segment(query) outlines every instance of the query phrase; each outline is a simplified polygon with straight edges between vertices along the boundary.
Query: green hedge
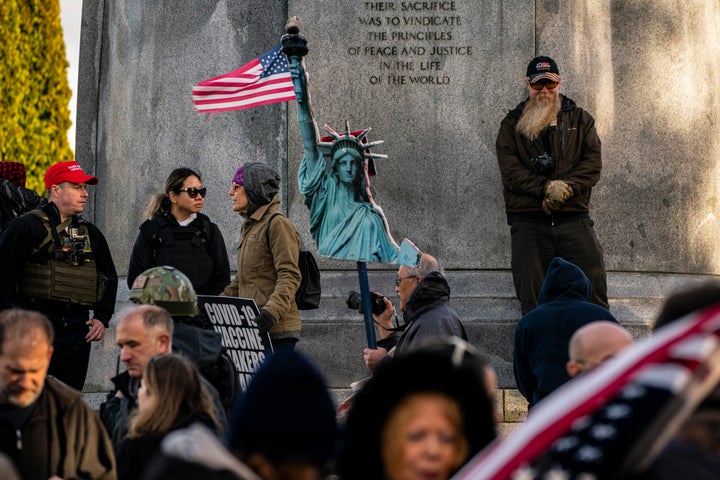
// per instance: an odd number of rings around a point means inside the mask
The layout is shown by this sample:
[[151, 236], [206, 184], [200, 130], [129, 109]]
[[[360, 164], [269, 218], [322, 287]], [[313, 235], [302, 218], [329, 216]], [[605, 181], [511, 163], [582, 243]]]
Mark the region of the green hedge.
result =
[[72, 160], [74, 156], [67, 139], [67, 133], [71, 124], [68, 104], [71, 96], [66, 70], [68, 66], [63, 37], [58, 0], [1, 0], [0, 5], [0, 98], [0, 161], [20, 161], [26, 166], [27, 186], [41, 194], [44, 190], [43, 176], [49, 166], [60, 161]]

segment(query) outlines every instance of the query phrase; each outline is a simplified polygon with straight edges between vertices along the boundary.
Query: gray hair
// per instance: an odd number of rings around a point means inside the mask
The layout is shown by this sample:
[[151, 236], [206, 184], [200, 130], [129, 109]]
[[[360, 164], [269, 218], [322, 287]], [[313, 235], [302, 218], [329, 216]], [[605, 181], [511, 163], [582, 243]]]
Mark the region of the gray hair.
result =
[[420, 277], [418, 278], [423, 278], [430, 273], [435, 272], [443, 273], [442, 267], [437, 259], [432, 256], [428, 254], [422, 254], [420, 262], [418, 266], [414, 268], [410, 268], [410, 275]]
[[30, 338], [38, 332], [42, 332], [45, 336], [50, 346], [54, 341], [54, 331], [52, 325], [47, 317], [43, 314], [39, 312], [17, 308], [12, 308], [0, 312], [0, 356], [6, 341], [17, 341], [24, 338]]
[[174, 322], [170, 314], [164, 308], [154, 305], [138, 305], [125, 308], [119, 314], [119, 318], [118, 323], [131, 316], [137, 316], [141, 318], [146, 329], [158, 328], [166, 332], [172, 338], [174, 330]]

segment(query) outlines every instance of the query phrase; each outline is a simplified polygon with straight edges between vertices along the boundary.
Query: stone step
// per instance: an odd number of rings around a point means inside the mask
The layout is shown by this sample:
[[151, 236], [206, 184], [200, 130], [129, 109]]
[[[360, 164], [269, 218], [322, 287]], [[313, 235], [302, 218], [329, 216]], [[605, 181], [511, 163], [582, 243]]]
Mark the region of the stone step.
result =
[[[345, 303], [349, 289], [359, 291], [357, 272], [350, 270], [321, 271], [323, 292], [320, 309], [301, 312], [303, 323], [303, 335], [299, 347], [315, 361], [326, 376], [332, 389], [344, 390], [352, 382], [367, 375], [361, 354], [366, 342], [363, 318], [358, 312], [348, 309]], [[451, 288], [451, 302], [464, 322], [471, 342], [486, 351], [498, 373], [500, 388], [513, 388], [512, 361], [512, 342], [515, 325], [520, 316], [519, 304], [515, 298], [511, 275], [508, 270], [474, 271], [446, 271]], [[637, 337], [645, 335], [662, 304], [666, 294], [679, 287], [708, 277], [680, 274], [655, 274], [612, 272], [607, 275], [611, 309], [614, 316]], [[91, 393], [111, 390], [109, 379], [118, 371], [118, 350], [114, 342], [114, 318], [103, 342], [93, 344], [90, 369], [84, 391]], [[370, 289], [387, 295], [398, 306], [394, 288], [395, 270], [368, 271]], [[127, 304], [128, 289], [122, 278], [118, 295], [118, 311]]]

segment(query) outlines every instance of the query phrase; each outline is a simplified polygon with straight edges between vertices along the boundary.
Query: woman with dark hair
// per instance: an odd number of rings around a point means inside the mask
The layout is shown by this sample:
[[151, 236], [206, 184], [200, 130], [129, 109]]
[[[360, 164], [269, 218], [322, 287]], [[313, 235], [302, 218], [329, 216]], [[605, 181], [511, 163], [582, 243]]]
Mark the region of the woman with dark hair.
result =
[[183, 167], [173, 170], [165, 183], [164, 192], [159, 192], [152, 195], [143, 213], [147, 219], [140, 227], [140, 232], [135, 242], [131, 256], [127, 279], [128, 286], [132, 288], [135, 279], [142, 272], [152, 267], [166, 265], [172, 266], [184, 273], [190, 279], [197, 294], [202, 295], [218, 295], [230, 281], [229, 261], [223, 236], [216, 224], [211, 222], [207, 216], [201, 213], [207, 191], [203, 186], [200, 175], [192, 169]]
[[479, 451], [496, 438], [496, 432], [493, 401], [494, 393], [492, 369], [486, 358], [471, 345], [455, 336], [448, 339], [424, 345], [379, 365], [369, 380], [356, 395], [347, 418], [339, 462], [339, 475], [344, 480], [378, 479], [383, 480], [446, 480]]
[[117, 453], [118, 479], [137, 479], [158, 451], [163, 438], [171, 431], [187, 427], [194, 423], [200, 423], [219, 435], [221, 428], [213, 402], [203, 384], [199, 371], [189, 359], [181, 355], [169, 354], [153, 357], [145, 366], [138, 394], [138, 410], [130, 422], [128, 436], [119, 444]]

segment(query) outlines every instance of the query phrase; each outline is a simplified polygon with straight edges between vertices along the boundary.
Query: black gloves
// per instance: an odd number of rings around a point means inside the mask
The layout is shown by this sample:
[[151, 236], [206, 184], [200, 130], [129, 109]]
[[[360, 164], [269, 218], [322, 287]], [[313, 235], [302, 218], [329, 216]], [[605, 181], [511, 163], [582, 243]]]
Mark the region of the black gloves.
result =
[[277, 320], [267, 311], [261, 308], [259, 315], [255, 317], [254, 321], [257, 325], [261, 332], [266, 332], [276, 324]]

